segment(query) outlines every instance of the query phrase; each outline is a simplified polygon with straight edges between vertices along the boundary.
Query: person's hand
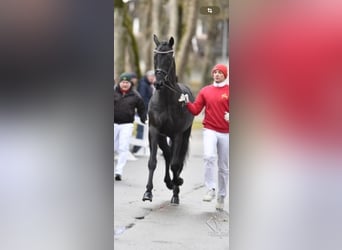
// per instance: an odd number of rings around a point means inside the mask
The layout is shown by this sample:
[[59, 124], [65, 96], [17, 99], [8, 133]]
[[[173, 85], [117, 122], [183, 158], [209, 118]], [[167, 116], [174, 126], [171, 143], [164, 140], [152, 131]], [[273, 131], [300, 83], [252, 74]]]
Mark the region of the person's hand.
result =
[[189, 98], [188, 94], [184, 94], [182, 93], [178, 101], [181, 102], [189, 103], [187, 102], [189, 102]]
[[229, 121], [229, 113], [227, 112], [225, 112], [224, 117], [224, 118], [228, 123]]

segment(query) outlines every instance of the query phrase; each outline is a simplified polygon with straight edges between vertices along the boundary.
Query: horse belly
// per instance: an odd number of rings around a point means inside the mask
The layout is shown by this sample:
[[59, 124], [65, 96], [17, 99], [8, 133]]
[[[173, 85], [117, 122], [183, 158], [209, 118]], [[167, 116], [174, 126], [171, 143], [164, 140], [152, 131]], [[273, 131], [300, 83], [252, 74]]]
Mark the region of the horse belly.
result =
[[169, 120], [165, 120], [164, 122], [160, 124], [159, 128], [159, 132], [164, 135], [168, 135], [166, 136], [171, 137], [173, 136], [179, 132], [181, 132], [182, 129], [173, 122], [175, 121]]
[[186, 124], [181, 122], [177, 122], [169, 121], [161, 125], [159, 129], [159, 130], [161, 134], [171, 137], [175, 136], [177, 134], [182, 133], [188, 129], [192, 124], [193, 123]]
[[[152, 112], [152, 110], [150, 110], [149, 114], [149, 118], [151, 122], [151, 125], [158, 129], [159, 133], [165, 135], [169, 137], [173, 137], [175, 134], [182, 133], [188, 129], [192, 124], [194, 116], [186, 110], [182, 112], [176, 111], [172, 112], [165, 110], [161, 111], [161, 110], [156, 111], [158, 112]], [[178, 114], [176, 115], [176, 117], [174, 113]]]

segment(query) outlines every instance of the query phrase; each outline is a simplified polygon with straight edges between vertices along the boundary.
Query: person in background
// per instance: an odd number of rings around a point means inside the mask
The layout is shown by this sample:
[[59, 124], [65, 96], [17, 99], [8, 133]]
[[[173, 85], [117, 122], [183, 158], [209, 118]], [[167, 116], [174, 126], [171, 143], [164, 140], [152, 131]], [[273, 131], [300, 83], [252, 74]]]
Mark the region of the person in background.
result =
[[129, 74], [131, 78], [131, 82], [133, 83], [133, 89], [136, 90], [137, 90], [138, 80], [137, 74], [133, 72], [129, 72], [131, 73], [127, 73]]
[[[153, 70], [148, 70], [145, 75], [139, 82], [137, 90], [143, 99], [146, 111], [147, 109], [148, 111], [148, 105], [154, 91], [154, 83], [156, 78]], [[138, 124], [137, 129], [137, 133], [136, 138], [141, 139], [143, 138], [144, 129], [143, 125]], [[140, 148], [140, 146], [134, 146], [132, 152], [132, 153], [136, 153]]]
[[123, 169], [127, 161], [127, 157], [129, 152], [129, 142], [132, 135], [133, 125], [136, 109], [142, 123], [145, 123], [146, 119], [146, 112], [143, 100], [139, 94], [133, 88], [133, 83], [131, 79], [131, 75], [128, 73], [124, 73], [120, 75], [119, 81], [117, 85], [114, 90], [114, 152], [118, 152], [118, 159], [117, 164], [115, 170], [115, 180], [121, 181], [122, 177]]
[[193, 115], [197, 115], [205, 108], [204, 120], [203, 121], [204, 129], [203, 133], [204, 157], [205, 177], [204, 175], [205, 184], [207, 191], [203, 198], [203, 201], [210, 202], [215, 198], [215, 192], [216, 184], [214, 179], [215, 173], [216, 161], [217, 159], [218, 171], [218, 193], [216, 209], [221, 210], [224, 208], [224, 199], [229, 193], [227, 192], [229, 172], [229, 89], [229, 84], [227, 79], [227, 67], [222, 64], [218, 64], [213, 67], [211, 74], [213, 78], [213, 83], [201, 89], [198, 95], [193, 103], [190, 102], [187, 95], [182, 94], [179, 99], [180, 102], [185, 102], [188, 109]]

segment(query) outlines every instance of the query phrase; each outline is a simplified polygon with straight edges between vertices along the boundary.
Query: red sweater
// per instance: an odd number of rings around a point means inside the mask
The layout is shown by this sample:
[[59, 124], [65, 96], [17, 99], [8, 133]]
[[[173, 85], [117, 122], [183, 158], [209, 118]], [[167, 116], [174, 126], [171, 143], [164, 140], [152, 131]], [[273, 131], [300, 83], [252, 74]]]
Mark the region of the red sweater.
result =
[[202, 110], [205, 106], [205, 116], [203, 122], [204, 127], [218, 132], [225, 133], [229, 133], [229, 123], [224, 118], [225, 112], [229, 112], [229, 85], [225, 85], [224, 87], [214, 87], [212, 84], [201, 89], [196, 99], [193, 103], [189, 102], [187, 105], [188, 110], [194, 115], [198, 115]]

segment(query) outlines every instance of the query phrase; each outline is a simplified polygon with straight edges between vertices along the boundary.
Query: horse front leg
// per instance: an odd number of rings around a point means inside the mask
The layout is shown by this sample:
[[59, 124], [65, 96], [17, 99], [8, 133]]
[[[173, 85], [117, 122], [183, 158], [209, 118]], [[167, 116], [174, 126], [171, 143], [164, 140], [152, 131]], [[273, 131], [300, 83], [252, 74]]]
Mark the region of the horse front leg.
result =
[[148, 180], [146, 187], [146, 190], [144, 194], [142, 199], [143, 201], [148, 200], [152, 203], [152, 197], [153, 197], [152, 193], [153, 185], [153, 176], [157, 163], [157, 154], [158, 140], [159, 134], [157, 130], [153, 127], [151, 126], [149, 129], [149, 139], [150, 155], [148, 163], [148, 167], [149, 171]]

